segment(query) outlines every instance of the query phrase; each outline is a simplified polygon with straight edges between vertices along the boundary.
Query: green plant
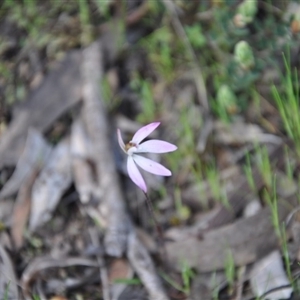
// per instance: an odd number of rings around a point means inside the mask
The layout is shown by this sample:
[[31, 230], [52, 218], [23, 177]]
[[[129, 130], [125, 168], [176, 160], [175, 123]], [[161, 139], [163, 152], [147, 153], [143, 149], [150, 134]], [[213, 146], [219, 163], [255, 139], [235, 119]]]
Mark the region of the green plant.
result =
[[8, 291], [9, 293], [10, 280], [5, 288], [5, 291], [3, 300], [8, 300], [9, 298], [8, 299], [9, 296]]
[[186, 262], [183, 262], [181, 268], [181, 273], [182, 285], [177, 283], [177, 282], [168, 275], [162, 272], [160, 273], [163, 279], [167, 282], [174, 288], [179, 291], [187, 295], [189, 295], [190, 291], [190, 287], [191, 281], [195, 275], [194, 271], [190, 268]]
[[89, 6], [87, 1], [85, 0], [78, 0], [79, 10], [79, 15], [82, 28], [81, 39], [81, 43], [84, 45], [86, 45], [90, 43], [92, 39], [92, 36], [90, 23]]
[[218, 88], [216, 98], [216, 102], [213, 102], [213, 106], [214, 110], [221, 120], [225, 123], [229, 123], [232, 114], [236, 113], [238, 111], [237, 98], [233, 91], [232, 90], [228, 85], [224, 84], [223, 84]]
[[239, 41], [235, 46], [234, 51], [234, 55], [235, 59], [241, 68], [247, 71], [254, 67], [255, 63], [255, 61], [252, 49], [249, 44], [245, 41]]
[[244, 171], [249, 185], [252, 191], [255, 193], [257, 192], [253, 176], [252, 168], [249, 154], [248, 152], [246, 155], [246, 165], [243, 166]]
[[273, 225], [276, 233], [279, 239], [281, 239], [281, 228], [278, 211], [278, 203], [276, 191], [276, 177], [273, 178], [272, 187], [272, 194], [266, 190], [264, 190], [264, 197], [266, 200], [268, 205], [269, 205], [271, 212], [271, 216]]
[[158, 72], [160, 74], [168, 81], [173, 80], [174, 76], [174, 60], [172, 54], [174, 46], [171, 45], [176, 42], [173, 41], [174, 37], [170, 30], [166, 25], [154, 31], [152, 34], [151, 34], [143, 39], [140, 43], [146, 49], [149, 54], [150, 59], [154, 65]]
[[256, 143], [255, 149], [256, 151], [255, 152], [257, 161], [257, 165], [260, 172], [263, 178], [264, 182], [268, 188], [271, 188], [272, 186], [273, 175], [268, 151], [266, 147], [264, 146], [260, 146], [257, 144]]
[[284, 148], [285, 167], [286, 173], [289, 179], [292, 180], [293, 180], [294, 167], [292, 166], [295, 165], [291, 163], [291, 161], [288, 147], [286, 145]]
[[109, 8], [111, 1], [109, 0], [96, 0], [95, 3], [97, 6], [97, 8], [102, 15], [107, 18], [109, 17]]
[[219, 298], [219, 290], [218, 286], [216, 282], [216, 273], [214, 272], [212, 276], [212, 286], [214, 287], [212, 291], [212, 299], [214, 300], [218, 300]]
[[289, 278], [290, 282], [293, 282], [293, 278], [291, 268], [290, 253], [289, 255], [288, 247], [287, 242], [288, 244], [288, 239], [286, 235], [286, 228], [284, 223], [283, 221], [281, 228], [281, 243], [283, 256], [286, 270], [288, 278]]
[[205, 35], [204, 35], [200, 24], [198, 23], [196, 23], [190, 26], [186, 26], [185, 29], [187, 35], [192, 46], [196, 49], [200, 49], [204, 46], [206, 45], [207, 41]]
[[212, 195], [216, 201], [220, 201], [225, 207], [230, 208], [230, 205], [226, 194], [222, 186], [218, 170], [214, 163], [209, 165], [208, 165], [206, 169], [206, 177], [208, 181]]
[[272, 92], [276, 103], [285, 129], [289, 138], [293, 140], [295, 144], [297, 155], [300, 156], [300, 121], [299, 98], [299, 85], [297, 72], [296, 68], [293, 73], [292, 71], [289, 62], [284, 55], [284, 59], [286, 74], [282, 79], [283, 86], [283, 90], [279, 92], [275, 85], [272, 86]]
[[227, 251], [225, 263], [225, 271], [226, 279], [228, 283], [229, 289], [229, 294], [232, 294], [233, 292], [233, 288], [235, 280], [235, 275], [236, 277], [235, 270], [235, 266], [233, 257], [232, 253], [228, 248]]
[[180, 188], [176, 186], [174, 194], [175, 202], [175, 206], [177, 214], [180, 220], [185, 221], [190, 217], [191, 213], [191, 212], [188, 206], [184, 205], [183, 206], [181, 195]]

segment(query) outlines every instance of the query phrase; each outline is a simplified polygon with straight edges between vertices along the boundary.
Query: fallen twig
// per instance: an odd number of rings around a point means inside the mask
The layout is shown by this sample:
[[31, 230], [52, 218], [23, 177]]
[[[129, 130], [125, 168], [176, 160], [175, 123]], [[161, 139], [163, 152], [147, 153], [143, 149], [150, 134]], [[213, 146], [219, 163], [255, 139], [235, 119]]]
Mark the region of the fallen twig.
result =
[[100, 42], [96, 42], [84, 50], [83, 55], [82, 75], [84, 80], [83, 85], [83, 115], [87, 130], [94, 147], [93, 158], [95, 165], [98, 186], [102, 195], [98, 200], [98, 209], [87, 209], [87, 211], [99, 220], [106, 229], [104, 242], [106, 253], [112, 256], [119, 257], [126, 253], [131, 264], [140, 277], [148, 292], [151, 300], [166, 300], [168, 299], [157, 275], [152, 261], [144, 246], [140, 243], [135, 232], [134, 227], [126, 211], [122, 193], [119, 185], [109, 137], [110, 133], [106, 113], [101, 100], [101, 94], [99, 90], [99, 84], [102, 78], [102, 51]]

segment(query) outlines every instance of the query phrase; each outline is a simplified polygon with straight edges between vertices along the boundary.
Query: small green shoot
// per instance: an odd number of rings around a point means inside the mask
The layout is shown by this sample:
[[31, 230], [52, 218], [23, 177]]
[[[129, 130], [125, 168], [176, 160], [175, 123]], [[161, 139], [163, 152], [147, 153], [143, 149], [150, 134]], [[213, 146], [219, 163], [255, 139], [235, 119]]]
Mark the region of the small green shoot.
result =
[[284, 59], [286, 74], [282, 79], [283, 85], [283, 91], [279, 92], [275, 85], [272, 88], [272, 92], [279, 111], [280, 115], [282, 119], [283, 125], [289, 137], [294, 141], [296, 149], [297, 155], [300, 156], [300, 121], [299, 98], [299, 85], [297, 72], [296, 68], [292, 73], [289, 60], [288, 61], [284, 55]]
[[234, 259], [231, 251], [228, 248], [225, 263], [225, 273], [229, 288], [229, 294], [231, 294], [233, 293], [233, 289], [235, 280], [236, 273], [235, 275], [235, 268]]
[[3, 300], [8, 300], [9, 298], [8, 299], [9, 295], [9, 292], [10, 280], [5, 288], [5, 292]]
[[212, 286], [214, 287], [212, 291], [212, 299], [214, 300], [218, 300], [219, 298], [219, 288], [216, 282], [217, 281], [216, 278], [216, 273], [214, 272], [212, 276]]
[[292, 177], [294, 177], [293, 175], [294, 171], [294, 167], [292, 165], [290, 157], [289, 150], [287, 146], [285, 146], [284, 149], [285, 155], [284, 153], [285, 163], [285, 167], [286, 173], [289, 179], [291, 180], [295, 179]]
[[190, 26], [185, 26], [185, 30], [189, 40], [193, 48], [197, 50], [202, 48], [206, 45], [207, 41], [202, 29], [199, 23], [196, 23]]
[[147, 51], [149, 53], [150, 59], [156, 68], [159, 74], [162, 74], [163, 78], [165, 78], [169, 82], [173, 80], [174, 76], [174, 60], [172, 56], [172, 53], [174, 46], [172, 46], [173, 40], [173, 35], [171, 31], [168, 26], [164, 26], [154, 31], [152, 34], [151, 34], [143, 39], [141, 42], [141, 44]]
[[279, 219], [278, 208], [278, 203], [276, 191], [276, 177], [274, 176], [272, 187], [272, 195], [266, 190], [264, 190], [264, 195], [267, 202], [271, 210], [271, 216], [273, 225], [276, 233], [279, 239], [281, 239], [281, 227]]
[[194, 271], [189, 267], [187, 263], [183, 262], [185, 263], [182, 263], [181, 274], [183, 284], [181, 285], [179, 284], [168, 275], [162, 272], [160, 274], [165, 281], [169, 283], [172, 287], [181, 292], [187, 295], [191, 294], [190, 293], [190, 287], [191, 281], [195, 275]]
[[268, 188], [271, 188], [272, 184], [272, 180], [273, 176], [271, 165], [267, 148], [264, 146], [262, 146], [256, 145], [256, 150], [255, 152], [257, 160], [257, 165], [261, 174], [263, 178], [264, 182]]
[[206, 170], [206, 177], [208, 181], [212, 195], [216, 201], [220, 201], [225, 207], [230, 208], [230, 205], [226, 194], [222, 187], [221, 181], [220, 178], [217, 167], [216, 168], [215, 164], [209, 164]]
[[104, 77], [101, 83], [101, 89], [104, 102], [106, 106], [109, 111], [112, 111], [118, 107], [121, 101], [119, 97], [115, 95], [113, 95], [109, 82], [107, 76], [104, 76]]
[[111, 1], [109, 0], [96, 0], [95, 3], [99, 12], [106, 18], [110, 17], [109, 16], [109, 7], [111, 3]]
[[286, 228], [284, 223], [283, 221], [281, 228], [281, 240], [282, 250], [285, 266], [288, 278], [291, 281], [289, 282], [293, 282], [293, 278], [291, 268], [291, 264], [290, 257], [288, 249], [288, 244], [287, 246], [288, 240], [286, 234]]
[[246, 156], [246, 165], [243, 166], [246, 177], [249, 185], [252, 191], [255, 193], [257, 192], [254, 180], [253, 175], [251, 164], [249, 153], [247, 153]]
[[181, 276], [182, 276], [183, 286], [185, 291], [186, 289], [186, 294], [190, 294], [190, 289], [191, 281], [195, 275], [195, 274], [191, 268], [190, 268], [188, 264], [184, 262], [182, 265]]
[[185, 294], [186, 294], [186, 290], [179, 284], [168, 275], [162, 272], [160, 274], [164, 280], [174, 288], [179, 291]]
[[138, 122], [143, 123], [151, 122], [151, 121], [155, 119], [157, 109], [153, 95], [152, 89], [152, 85], [150, 81], [141, 79], [139, 76], [135, 76], [135, 77], [131, 82], [131, 86], [135, 91], [139, 93], [140, 100], [142, 104], [142, 113], [139, 114], [137, 118]]
[[82, 45], [86, 45], [90, 43], [92, 39], [91, 34], [90, 19], [89, 10], [89, 6], [87, 1], [85, 0], [78, 0], [79, 10], [79, 15], [82, 28], [81, 39], [81, 41]]
[[191, 216], [191, 212], [188, 206], [184, 205], [183, 205], [181, 196], [181, 192], [179, 187], [176, 187], [175, 190], [174, 194], [175, 200], [175, 206], [177, 214], [180, 220], [185, 221]]
[[232, 118], [231, 115], [232, 115], [238, 112], [239, 108], [238, 107], [238, 101], [236, 96], [232, 89], [231, 89], [229, 85], [225, 84], [223, 84], [218, 87], [215, 101], [212, 102], [212, 107], [214, 111], [217, 115], [225, 124], [230, 122]]

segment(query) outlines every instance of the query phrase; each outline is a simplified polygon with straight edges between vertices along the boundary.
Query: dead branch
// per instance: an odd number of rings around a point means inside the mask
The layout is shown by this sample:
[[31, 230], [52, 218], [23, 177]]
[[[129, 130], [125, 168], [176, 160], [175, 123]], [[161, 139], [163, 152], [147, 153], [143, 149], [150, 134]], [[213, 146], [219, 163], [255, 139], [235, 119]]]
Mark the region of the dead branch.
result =
[[118, 178], [112, 153], [112, 148], [109, 137], [111, 133], [108, 123], [105, 109], [103, 105], [99, 88], [99, 84], [102, 78], [102, 51], [100, 42], [95, 42], [83, 51], [82, 78], [83, 76], [83, 115], [87, 130], [93, 144], [94, 150], [93, 157], [96, 167], [98, 185], [102, 196], [99, 200], [98, 209], [96, 213], [103, 224], [106, 228], [104, 243], [106, 251], [109, 255], [120, 257], [126, 252], [130, 262], [140, 277], [148, 292], [152, 300], [167, 300], [168, 298], [155, 271], [153, 263], [147, 251], [139, 241], [135, 232], [134, 227], [126, 211], [122, 193], [118, 182]]

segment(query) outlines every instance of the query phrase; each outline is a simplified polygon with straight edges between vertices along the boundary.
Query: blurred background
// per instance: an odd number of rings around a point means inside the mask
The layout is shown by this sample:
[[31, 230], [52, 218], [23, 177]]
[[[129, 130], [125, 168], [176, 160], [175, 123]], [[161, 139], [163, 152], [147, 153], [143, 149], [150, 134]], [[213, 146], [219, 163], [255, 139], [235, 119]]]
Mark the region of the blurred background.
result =
[[[124, 300], [205, 299], [299, 299], [300, 221], [299, 217], [300, 125], [299, 97], [300, 1], [235, 0], [73, 0], [67, 1], [1, 0], [0, 8], [0, 299], [52, 299]], [[120, 129], [126, 143], [140, 127], [156, 121], [162, 122], [160, 126], [149, 138], [161, 139], [177, 145], [178, 151], [166, 154], [149, 154], [149, 158], [161, 163], [172, 171], [172, 176], [165, 178], [143, 172], [156, 221], [147, 207], [144, 194], [132, 183], [127, 174], [126, 157], [117, 143], [116, 129]]]

